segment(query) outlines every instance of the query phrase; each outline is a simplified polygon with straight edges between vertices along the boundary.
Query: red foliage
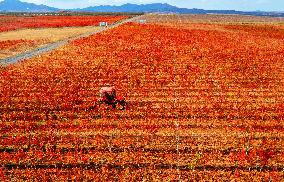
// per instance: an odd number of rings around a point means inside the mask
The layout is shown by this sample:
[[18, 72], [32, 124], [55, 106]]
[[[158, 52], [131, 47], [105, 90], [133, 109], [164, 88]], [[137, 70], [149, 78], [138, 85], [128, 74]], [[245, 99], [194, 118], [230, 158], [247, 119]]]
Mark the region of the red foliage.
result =
[[40, 28], [61, 27], [82, 26], [98, 26], [99, 22], [104, 21], [104, 22], [108, 22], [108, 24], [112, 24], [120, 20], [128, 18], [128, 16], [33, 16], [29, 17], [17, 16], [0, 16], [0, 32], [8, 31], [26, 28]]
[[[44, 165], [47, 169], [33, 170], [33, 176], [49, 170], [64, 178], [85, 176], [95, 173], [101, 180], [107, 180], [110, 175], [119, 178], [127, 176], [139, 176], [143, 170], [145, 178], [155, 174], [163, 179], [176, 180], [177, 174], [170, 171], [182, 165], [182, 173], [191, 177], [194, 167], [201, 176], [195, 176], [196, 182], [209, 174], [221, 181], [245, 176], [245, 168], [241, 168], [234, 174], [225, 170], [218, 173], [222, 168], [229, 169], [235, 161], [244, 162], [243, 166], [253, 167], [258, 163], [263, 166], [270, 166], [276, 163], [284, 163], [277, 156], [283, 155], [282, 150], [274, 150], [276, 145], [281, 146], [283, 127], [282, 119], [284, 114], [281, 103], [283, 103], [283, 67], [284, 47], [280, 36], [262, 40], [253, 34], [242, 34], [238, 32], [194, 29], [182, 29], [158, 25], [129, 23], [93, 36], [77, 40], [57, 50], [2, 69], [0, 73], [1, 133], [1, 145], [10, 153], [1, 152], [0, 159], [1, 164], [13, 163], [28, 165]], [[116, 87], [119, 94], [124, 96], [132, 108], [127, 111], [118, 111], [94, 106], [99, 89], [106, 83], [111, 83]], [[263, 143], [267, 150], [254, 146], [249, 152], [242, 149], [244, 131], [250, 129], [253, 134], [250, 145], [258, 145], [258, 135], [273, 135]], [[212, 170], [205, 174], [202, 166]], [[180, 143], [179, 154], [176, 147]], [[87, 170], [91, 165], [95, 170]], [[68, 165], [75, 167], [68, 170]], [[178, 141], [177, 132], [181, 135]], [[82, 170], [89, 174], [81, 174]], [[274, 43], [269, 42], [272, 38]], [[280, 172], [274, 171], [281, 176]]]
[[268, 164], [268, 160], [273, 158], [274, 154], [274, 151], [271, 149], [251, 149], [247, 151], [244, 148], [241, 152], [237, 153], [234, 159], [234, 162], [239, 162], [237, 163], [241, 166], [247, 165], [250, 166], [254, 166], [263, 167], [267, 165]]
[[281, 29], [281, 26], [265, 25], [227, 25], [223, 27], [230, 30], [239, 31], [241, 31], [238, 33], [247, 34], [248, 34], [256, 36], [263, 38], [272, 38], [279, 39], [284, 41], [284, 31], [283, 26]]

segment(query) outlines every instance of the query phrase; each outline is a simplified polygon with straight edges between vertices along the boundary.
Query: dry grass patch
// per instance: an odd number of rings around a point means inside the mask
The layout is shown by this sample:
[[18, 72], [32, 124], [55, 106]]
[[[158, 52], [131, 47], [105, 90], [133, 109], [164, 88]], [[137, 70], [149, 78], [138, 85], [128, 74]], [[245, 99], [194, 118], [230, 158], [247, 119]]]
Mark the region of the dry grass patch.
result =
[[242, 24], [240, 25], [247, 24], [263, 24], [276, 25], [283, 26], [284, 24], [284, 18], [282, 17], [265, 17], [253, 16], [231, 15], [202, 15], [177, 15], [157, 14], [147, 15], [146, 21], [152, 23], [172, 23], [177, 24], [192, 23], [221, 24], [221, 25], [228, 24]]
[[87, 27], [74, 27], [54, 28], [48, 28], [32, 29], [28, 29], [13, 31], [6, 32], [0, 33], [0, 41], [7, 40], [13, 40], [24, 39], [33, 40], [46, 39], [50, 41], [50, 42], [57, 41], [64, 39], [82, 34], [89, 32], [91, 32], [99, 29], [101, 27], [97, 27], [89, 26]]

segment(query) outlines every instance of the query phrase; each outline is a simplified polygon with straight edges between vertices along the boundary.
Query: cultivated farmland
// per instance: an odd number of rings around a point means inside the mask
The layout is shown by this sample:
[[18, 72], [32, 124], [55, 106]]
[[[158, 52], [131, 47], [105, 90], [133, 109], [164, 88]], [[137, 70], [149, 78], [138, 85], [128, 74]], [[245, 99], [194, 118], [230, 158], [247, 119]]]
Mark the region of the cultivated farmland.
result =
[[28, 28], [46, 28], [63, 27], [94, 26], [98, 26], [99, 22], [103, 21], [107, 22], [111, 24], [129, 17], [130, 16], [0, 16], [0, 32], [4, 32], [8, 31], [21, 29]]
[[55, 42], [80, 35], [86, 33], [93, 32], [101, 29], [101, 27], [95, 26], [89, 26], [85, 27], [75, 27], [53, 28], [31, 29], [20, 30], [4, 32], [0, 33], [0, 59], [4, 59], [12, 56], [21, 53], [33, 50], [33, 49], [47, 45], [47, 44]]
[[[1, 127], [0, 150], [0, 177], [4, 180], [51, 180], [60, 181], [68, 179], [79, 180], [112, 181], [174, 181], [206, 180], [221, 181], [231, 180], [242, 181], [280, 181], [284, 179], [284, 141], [284, 104], [284, 38], [283, 25], [279, 19], [275, 24], [267, 23], [264, 17], [262, 23], [250, 20], [251, 24], [229, 23], [226, 15], [215, 24], [215, 15], [194, 19], [185, 16], [167, 15], [149, 15], [145, 25], [136, 22], [128, 23], [92, 36], [76, 40], [56, 50], [1, 69], [0, 76], [0, 123]], [[119, 94], [125, 96], [130, 108], [124, 111], [115, 110], [102, 106], [95, 105], [99, 89], [106, 83], [111, 83], [116, 87]]]
[[130, 17], [128, 16], [0, 16], [0, 62], [2, 58], [3, 59], [41, 47], [42, 47], [48, 44], [87, 33], [96, 31], [101, 29], [103, 27], [99, 27], [99, 22], [108, 22], [109, 25]]

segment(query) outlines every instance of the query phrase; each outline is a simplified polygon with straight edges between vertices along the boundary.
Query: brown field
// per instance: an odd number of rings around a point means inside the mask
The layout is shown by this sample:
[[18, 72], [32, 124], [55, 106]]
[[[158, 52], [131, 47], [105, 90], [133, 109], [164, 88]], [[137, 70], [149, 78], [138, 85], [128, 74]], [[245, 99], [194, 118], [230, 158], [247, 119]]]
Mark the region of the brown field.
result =
[[251, 16], [231, 15], [180, 15], [167, 15], [169, 14], [161, 15], [154, 14], [152, 15], [147, 15], [147, 22], [154, 23], [159, 23], [157, 24], [164, 23], [184, 24], [191, 23], [200, 23], [221, 24], [269, 24], [273, 24], [284, 25], [284, 18], [282, 17], [277, 18], [275, 17], [263, 17]]
[[22, 39], [33, 40], [37, 40], [46, 39], [52, 42], [58, 41], [64, 39], [82, 34], [89, 32], [95, 31], [99, 29], [100, 29], [100, 27], [88, 26], [86, 27], [73, 27], [53, 28], [48, 28], [28, 29], [23, 29], [14, 31], [4, 32], [0, 33], [0, 41], [7, 40], [15, 40]]

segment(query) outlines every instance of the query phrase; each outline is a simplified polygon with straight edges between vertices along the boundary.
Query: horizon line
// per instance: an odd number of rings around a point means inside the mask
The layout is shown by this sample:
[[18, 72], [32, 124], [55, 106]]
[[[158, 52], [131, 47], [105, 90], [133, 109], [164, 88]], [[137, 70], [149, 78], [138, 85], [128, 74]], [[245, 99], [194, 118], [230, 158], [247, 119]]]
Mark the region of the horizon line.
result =
[[[32, 2], [28, 2], [20, 0], [15, 0], [15, 1], [19, 1], [24, 3], [28, 3], [38, 5], [42, 5], [46, 6], [60, 10], [69, 10], [84, 9], [94, 7], [107, 6], [120, 7], [128, 4], [133, 5], [145, 5], [160, 4], [164, 4], [168, 5], [181, 9], [185, 9], [192, 10], [196, 9], [197, 10], [214, 11], [228, 11], [245, 12], [267, 12], [280, 13], [284, 13], [284, 10], [276, 11], [278, 10], [263, 10], [259, 9], [253, 10], [247, 10], [229, 9], [215, 9], [197, 8], [192, 8], [182, 7], [168, 3], [163, 2], [159, 3], [160, 2], [152, 3], [128, 3], [116, 4], [112, 5], [108, 4], [92, 5], [84, 7], [76, 8], [62, 8], [45, 4], [40, 3], [42, 4]], [[12, 1], [14, 0], [0, 0], [0, 3], [4, 1]]]

